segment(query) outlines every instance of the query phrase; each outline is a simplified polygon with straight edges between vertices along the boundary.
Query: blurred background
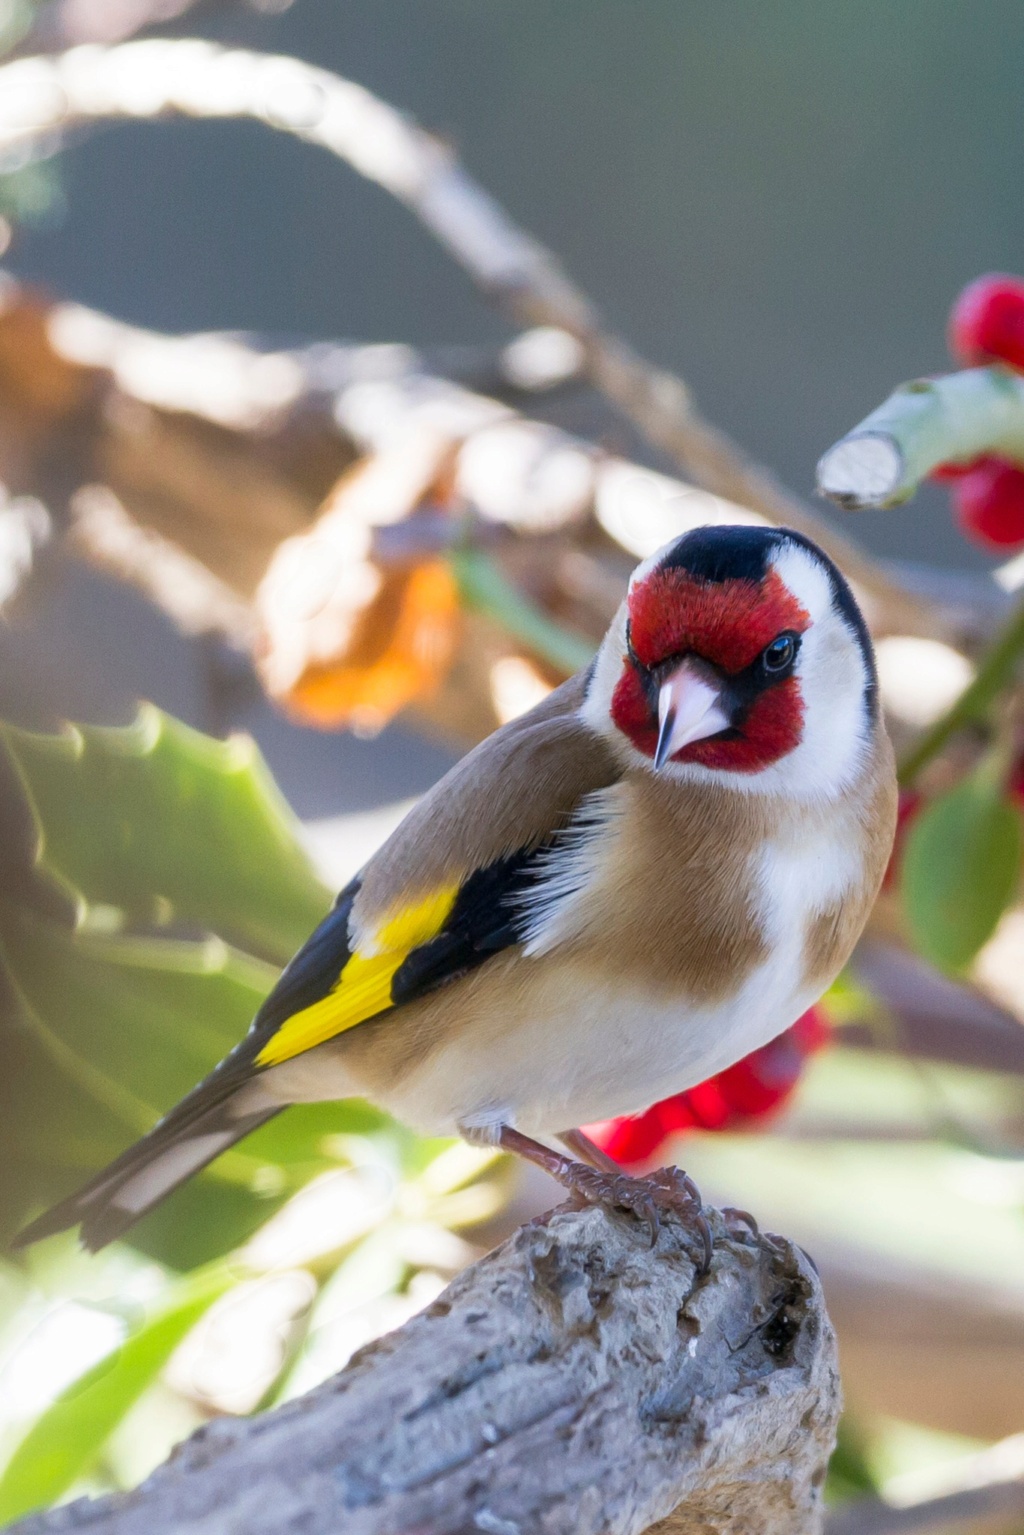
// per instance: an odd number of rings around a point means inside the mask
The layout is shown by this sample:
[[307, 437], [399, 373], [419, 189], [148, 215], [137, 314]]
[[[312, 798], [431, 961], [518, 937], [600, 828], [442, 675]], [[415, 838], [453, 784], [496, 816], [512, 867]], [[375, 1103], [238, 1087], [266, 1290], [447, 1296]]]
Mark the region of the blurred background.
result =
[[[136, 120], [99, 108], [46, 122], [45, 80], [0, 74], [0, 477], [0, 712], [7, 748], [0, 788], [2, 1004], [11, 1065], [2, 1087], [6, 1233], [124, 1145], [242, 1031], [275, 970], [409, 803], [486, 730], [530, 704], [589, 653], [636, 557], [688, 522], [730, 518], [729, 491], [674, 455], [599, 386], [575, 337], [494, 303], [401, 201], [301, 135], [231, 116], [211, 83], [209, 117], [157, 116], [162, 60], [136, 58], [119, 86]], [[299, 59], [347, 78], [414, 118], [579, 283], [608, 329], [654, 366], [682, 376], [702, 412], [801, 497], [811, 498], [816, 459], [904, 379], [949, 370], [945, 319], [958, 290], [978, 273], [1024, 268], [1021, 93], [1024, 11], [1010, 0], [701, 5], [685, 0], [225, 0], [0, 0], [0, 41], [10, 62], [138, 37], [192, 39]], [[1024, 935], [1014, 865], [971, 953], [931, 950], [890, 888], [857, 963], [804, 1030], [760, 1064], [645, 1128], [608, 1129], [623, 1156], [682, 1158], [711, 1197], [742, 1205], [807, 1245], [821, 1264], [841, 1336], [849, 1409], [832, 1496], [883, 1495], [898, 1503], [1024, 1474]], [[552, 1198], [549, 1189], [461, 1147], [424, 1146], [367, 1109], [346, 1106], [273, 1127], [140, 1229], [139, 1242], [88, 1260], [60, 1237], [0, 1271], [0, 1518], [78, 1491], [134, 1483], [209, 1414], [253, 1410], [305, 1389], [427, 1301], [459, 1267]], [[896, 743], [908, 751], [970, 681], [1013, 598], [990, 576], [1008, 557], [967, 540], [934, 483], [901, 510], [846, 514], [815, 500], [822, 529], [856, 540]], [[950, 791], [993, 744], [1017, 761], [1020, 707], [1008, 682], [1000, 718], [933, 762], [904, 810]], [[42, 740], [65, 722], [124, 729]], [[254, 738], [269, 775], [245, 745], [216, 746], [240, 730]], [[337, 591], [309, 595], [322, 569], [339, 571]], [[1020, 819], [1011, 770], [1001, 807]], [[1021, 1529], [1014, 1521], [935, 1528]]]

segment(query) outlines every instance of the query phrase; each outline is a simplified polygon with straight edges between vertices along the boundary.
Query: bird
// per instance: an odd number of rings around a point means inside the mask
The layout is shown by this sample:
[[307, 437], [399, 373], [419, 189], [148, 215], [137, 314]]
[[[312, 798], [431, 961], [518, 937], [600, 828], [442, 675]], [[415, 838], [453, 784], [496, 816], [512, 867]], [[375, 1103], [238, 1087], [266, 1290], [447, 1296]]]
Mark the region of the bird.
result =
[[710, 1236], [693, 1181], [677, 1169], [629, 1177], [580, 1128], [634, 1112], [710, 1077], [782, 1032], [822, 994], [845, 964], [867, 920], [887, 865], [896, 823], [896, 767], [881, 716], [872, 640], [851, 589], [838, 567], [808, 538], [784, 527], [715, 524], [686, 531], [641, 563], [591, 664], [470, 751], [423, 797], [339, 895], [329, 913], [284, 970], [241, 1042], [147, 1134], [79, 1190], [21, 1231], [18, 1246], [77, 1224], [90, 1251], [108, 1244], [218, 1155], [292, 1103], [367, 1098], [418, 1132], [502, 1148], [543, 1166], [580, 1200], [618, 1207], [652, 1223], [652, 1241], [668, 1208], [697, 1227], [710, 1262]]

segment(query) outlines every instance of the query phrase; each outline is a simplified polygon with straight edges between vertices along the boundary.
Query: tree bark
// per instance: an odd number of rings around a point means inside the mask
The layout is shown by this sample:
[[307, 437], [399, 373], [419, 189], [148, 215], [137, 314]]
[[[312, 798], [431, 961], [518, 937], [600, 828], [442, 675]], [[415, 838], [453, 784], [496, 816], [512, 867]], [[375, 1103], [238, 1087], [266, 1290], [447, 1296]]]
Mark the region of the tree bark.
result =
[[695, 1269], [689, 1237], [670, 1219], [651, 1248], [646, 1228], [627, 1215], [561, 1207], [464, 1272], [425, 1313], [359, 1353], [344, 1372], [304, 1397], [260, 1418], [217, 1421], [200, 1431], [136, 1491], [70, 1505], [17, 1525], [20, 1535], [87, 1530], [93, 1535], [234, 1535], [292, 1531], [319, 1535], [635, 1535], [652, 1528], [661, 1534], [808, 1535], [821, 1529], [820, 1495], [840, 1407], [835, 1341], [815, 1271], [804, 1253], [782, 1238], [752, 1234], [710, 1211], [716, 1241], [712, 1271], [702, 1278]]

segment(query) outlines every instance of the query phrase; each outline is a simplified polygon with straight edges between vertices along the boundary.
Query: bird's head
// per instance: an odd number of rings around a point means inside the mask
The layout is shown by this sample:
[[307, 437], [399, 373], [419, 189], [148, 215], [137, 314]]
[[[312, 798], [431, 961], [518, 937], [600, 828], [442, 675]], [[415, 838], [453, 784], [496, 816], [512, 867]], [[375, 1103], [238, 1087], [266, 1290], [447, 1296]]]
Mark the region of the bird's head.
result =
[[639, 566], [595, 663], [584, 709], [587, 720], [650, 770], [675, 778], [715, 780], [742, 789], [763, 789], [804, 800], [839, 793], [858, 775], [876, 727], [876, 681], [872, 648], [862, 616], [842, 574], [812, 542], [789, 530], [746, 526], [708, 526], [679, 537]]

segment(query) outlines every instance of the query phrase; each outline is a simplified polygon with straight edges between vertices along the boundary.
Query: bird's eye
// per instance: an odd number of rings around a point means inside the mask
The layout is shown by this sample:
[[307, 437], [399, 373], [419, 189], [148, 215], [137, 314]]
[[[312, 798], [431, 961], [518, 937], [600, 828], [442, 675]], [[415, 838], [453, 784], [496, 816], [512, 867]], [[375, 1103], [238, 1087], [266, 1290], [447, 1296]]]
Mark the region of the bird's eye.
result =
[[798, 642], [796, 636], [791, 634], [782, 634], [770, 643], [762, 654], [762, 661], [765, 671], [773, 675], [783, 672], [792, 664], [796, 654]]

